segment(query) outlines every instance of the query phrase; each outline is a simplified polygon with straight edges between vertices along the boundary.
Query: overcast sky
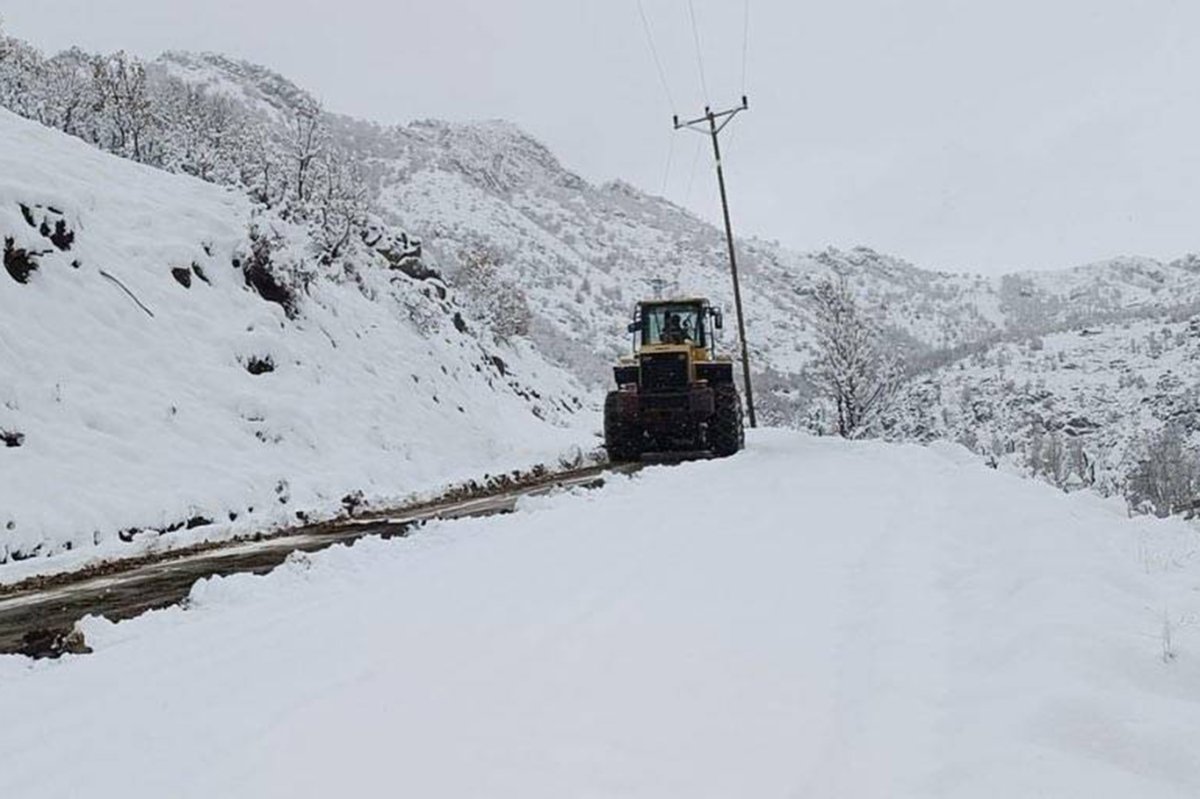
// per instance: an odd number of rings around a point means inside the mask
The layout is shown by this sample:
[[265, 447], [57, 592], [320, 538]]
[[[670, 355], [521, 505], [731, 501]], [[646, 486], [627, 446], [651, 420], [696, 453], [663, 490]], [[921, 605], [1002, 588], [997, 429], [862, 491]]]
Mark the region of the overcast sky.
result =
[[[728, 179], [735, 230], [805, 249], [867, 245], [928, 267], [989, 272], [1070, 266], [1126, 253], [1169, 258], [1200, 249], [1200, 49], [1192, 40], [1200, 29], [1200, 4], [1192, 0], [840, 0], [750, 0], [745, 83], [751, 106], [725, 133]], [[667, 80], [662, 86], [635, 0], [436, 0], [0, 0], [8, 31], [49, 51], [77, 44], [92, 51], [124, 49], [150, 57], [165, 49], [213, 50], [265, 64], [317, 94], [331, 110], [393, 123], [431, 117], [455, 120], [506, 117], [547, 143], [566, 165], [594, 182], [620, 177], [718, 220], [711, 159], [701, 136], [669, 129], [672, 112], [687, 116], [736, 103], [743, 90], [744, 0], [693, 0], [706, 89], [702, 85], [688, 0], [641, 0]]]

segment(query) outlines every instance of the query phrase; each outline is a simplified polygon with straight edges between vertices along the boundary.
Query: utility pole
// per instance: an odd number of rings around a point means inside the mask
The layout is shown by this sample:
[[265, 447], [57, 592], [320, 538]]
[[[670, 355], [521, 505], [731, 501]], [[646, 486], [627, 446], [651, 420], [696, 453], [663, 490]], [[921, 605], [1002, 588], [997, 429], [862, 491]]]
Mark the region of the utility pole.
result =
[[757, 428], [751, 379], [749, 358], [734, 241], [731, 224], [719, 145], [719, 134], [737, 113], [748, 109], [748, 100], [743, 94], [741, 105], [724, 111], [714, 112], [706, 105], [704, 116], [689, 121], [681, 122], [678, 115], [674, 115], [674, 128], [678, 130], [684, 128], [694, 130], [711, 136], [721, 200], [731, 271], [741, 350], [748, 416], [751, 428]]

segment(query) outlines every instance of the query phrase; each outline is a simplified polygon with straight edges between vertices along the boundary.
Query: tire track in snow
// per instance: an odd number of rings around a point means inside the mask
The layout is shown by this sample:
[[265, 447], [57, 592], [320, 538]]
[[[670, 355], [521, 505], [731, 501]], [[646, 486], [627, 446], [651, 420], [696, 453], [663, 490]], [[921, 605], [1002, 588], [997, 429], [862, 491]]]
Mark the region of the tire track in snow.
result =
[[[947, 542], [955, 531], [944, 529], [945, 494], [930, 477], [930, 471], [905, 469], [903, 459], [931, 456], [914, 450], [895, 460], [888, 484], [872, 483], [865, 495], [858, 486], [854, 500], [859, 538], [847, 541], [838, 570], [836, 595], [844, 600], [834, 608], [836, 649], [831, 653], [836, 685], [822, 756], [806, 790], [796, 795], [853, 796], [862, 799], [928, 795], [930, 775], [925, 764], [937, 762], [942, 737], [941, 712], [949, 622], [942, 586]], [[917, 525], [930, 533], [918, 536], [899, 535], [894, 520], [903, 519], [906, 529]], [[848, 451], [845, 456], [879, 458], [878, 453]], [[869, 473], [877, 479], [877, 464]]]

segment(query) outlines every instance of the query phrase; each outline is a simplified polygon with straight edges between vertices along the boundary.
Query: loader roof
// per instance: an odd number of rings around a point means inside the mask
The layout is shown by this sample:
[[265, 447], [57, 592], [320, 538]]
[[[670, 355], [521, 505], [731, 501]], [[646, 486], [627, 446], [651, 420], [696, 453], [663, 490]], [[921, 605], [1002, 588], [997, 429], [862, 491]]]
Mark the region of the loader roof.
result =
[[649, 300], [642, 300], [637, 305], [644, 306], [672, 305], [685, 304], [709, 304], [708, 298], [694, 297], [683, 297], [681, 298], [665, 298]]

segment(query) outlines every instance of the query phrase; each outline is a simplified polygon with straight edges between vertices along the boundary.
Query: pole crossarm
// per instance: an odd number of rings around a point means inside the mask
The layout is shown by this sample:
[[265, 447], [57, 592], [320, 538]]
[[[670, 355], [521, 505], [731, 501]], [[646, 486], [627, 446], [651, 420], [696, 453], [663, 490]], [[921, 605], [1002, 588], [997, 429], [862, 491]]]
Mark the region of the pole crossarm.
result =
[[752, 428], [757, 426], [752, 387], [749, 357], [734, 240], [730, 218], [719, 143], [719, 133], [740, 112], [748, 109], [748, 98], [743, 94], [741, 105], [717, 112], [706, 106], [704, 116], [681, 122], [677, 114], [673, 119], [675, 130], [686, 129], [697, 131], [711, 137], [714, 155], [727, 242], [741, 350], [748, 417]]
[[714, 113], [706, 106], [705, 115], [694, 119], [681, 122], [678, 115], [673, 117], [674, 128], [678, 130], [686, 128], [696, 130], [708, 135], [711, 131], [702, 129], [696, 126], [708, 124], [711, 120], [723, 120], [716, 128], [718, 133], [728, 124], [737, 113], [748, 109], [748, 103], [747, 96], [742, 96], [742, 105]]

